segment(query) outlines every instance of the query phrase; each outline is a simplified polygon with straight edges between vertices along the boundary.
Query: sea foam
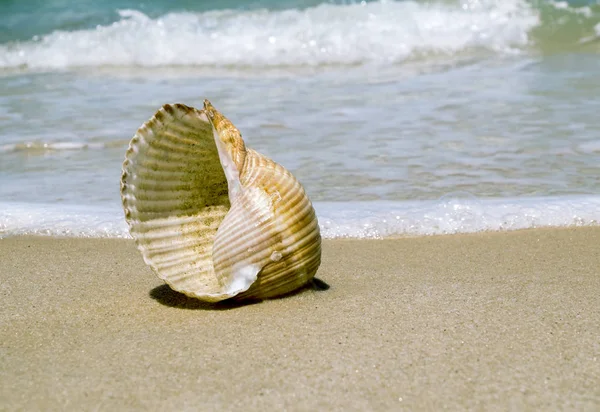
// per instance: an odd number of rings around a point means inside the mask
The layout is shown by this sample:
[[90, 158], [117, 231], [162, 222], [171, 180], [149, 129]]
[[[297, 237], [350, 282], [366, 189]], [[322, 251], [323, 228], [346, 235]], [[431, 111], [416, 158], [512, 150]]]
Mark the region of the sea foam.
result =
[[[342, 238], [372, 239], [402, 236], [436, 235], [490, 231], [505, 231], [531, 228], [588, 226], [600, 224], [600, 196], [583, 196], [500, 199], [480, 199], [463, 194], [453, 194], [431, 201], [399, 202], [375, 201], [371, 202], [316, 202], [315, 206], [323, 238], [329, 239]], [[130, 238], [122, 212], [118, 207], [101, 207], [49, 204], [0, 203], [0, 238], [15, 235], [40, 235], [82, 237]]]
[[454, 2], [379, 1], [348, 4], [323, 4], [310, 8], [273, 11], [264, 9], [247, 11], [233, 10], [210, 11], [202, 13], [173, 12], [154, 19], [137, 10], [119, 10], [120, 19], [112, 24], [97, 27], [90, 30], [58, 31], [23, 42], [0, 45], [0, 68], [33, 68], [56, 69], [97, 66], [126, 66], [147, 67], [170, 66], [252, 67], [351, 65], [372, 63], [387, 65], [430, 55], [452, 55], [471, 50], [484, 50], [503, 53], [510, 52], [529, 43], [529, 31], [540, 23], [539, 12], [524, 0], [465, 0]]

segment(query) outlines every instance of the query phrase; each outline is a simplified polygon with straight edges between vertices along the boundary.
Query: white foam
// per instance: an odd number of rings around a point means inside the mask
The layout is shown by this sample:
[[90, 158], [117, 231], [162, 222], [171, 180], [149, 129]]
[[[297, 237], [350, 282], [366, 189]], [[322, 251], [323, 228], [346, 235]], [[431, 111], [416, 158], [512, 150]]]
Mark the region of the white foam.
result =
[[484, 231], [504, 231], [533, 228], [597, 225], [600, 223], [600, 197], [594, 196], [543, 198], [501, 199], [479, 199], [472, 197], [453, 196], [449, 195], [437, 201], [401, 202], [347, 203], [341, 210], [337, 203], [323, 203], [315, 205], [323, 237], [328, 238], [380, 238], [411, 235], [432, 235], [483, 232]]
[[565, 11], [576, 14], [579, 14], [589, 18], [593, 16], [593, 10], [588, 6], [572, 6], [566, 1], [550, 1], [547, 3], [556, 9]]
[[[0, 153], [25, 152], [59, 151], [72, 151], [94, 149], [103, 149], [112, 145], [99, 142], [72, 141], [70, 142], [37, 142], [15, 143], [0, 145]], [[113, 143], [111, 144], [114, 145], [121, 142]]]
[[577, 146], [577, 149], [584, 153], [596, 153], [596, 152], [600, 153], [600, 140], [594, 140], [596, 141], [592, 141], [584, 143], [583, 143]]
[[75, 205], [12, 203], [0, 203], [0, 238], [12, 235], [39, 235], [96, 238], [100, 237], [117, 238], [130, 238], [128, 228], [122, 211], [118, 209]]
[[0, 67], [7, 68], [29, 67], [58, 69], [95, 66], [126, 66], [147, 67], [166, 66], [251, 67], [349, 65], [369, 63], [394, 64], [411, 57], [433, 54], [454, 54], [475, 48], [501, 52], [509, 52], [528, 43], [528, 32], [539, 23], [539, 12], [524, 0], [464, 0], [460, 2], [383, 1], [336, 5], [325, 4], [302, 10], [269, 11], [265, 10], [243, 11], [224, 10], [201, 13], [178, 12], [152, 19], [138, 10], [121, 10], [121, 20], [107, 26], [99, 26], [92, 30], [59, 31], [25, 42], [0, 46]]
[[[466, 233], [486, 231], [503, 231], [532, 228], [598, 225], [600, 221], [600, 196], [549, 197], [508, 199], [479, 199], [463, 194], [446, 196], [436, 201], [402, 202], [375, 201], [371, 202], [316, 202], [315, 206], [323, 238], [349, 238], [364, 239], [400, 236]], [[82, 237], [130, 238], [121, 208], [99, 208], [86, 206], [0, 203], [0, 238], [15, 235], [42, 235]]]

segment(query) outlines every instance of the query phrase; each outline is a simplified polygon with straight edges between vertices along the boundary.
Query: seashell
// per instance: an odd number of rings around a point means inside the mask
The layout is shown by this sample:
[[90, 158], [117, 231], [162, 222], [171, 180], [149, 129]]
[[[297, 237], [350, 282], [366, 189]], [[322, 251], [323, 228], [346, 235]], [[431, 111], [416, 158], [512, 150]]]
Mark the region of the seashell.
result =
[[270, 159], [246, 147], [238, 129], [206, 100], [202, 111], [181, 104], [165, 105], [139, 129], [132, 139], [123, 164], [121, 194], [126, 220], [145, 261], [172, 289], [201, 300], [213, 302], [230, 298], [243, 299], [263, 299], [279, 296], [295, 290], [310, 282], [321, 263], [321, 239], [315, 211], [302, 186], [290, 172]]

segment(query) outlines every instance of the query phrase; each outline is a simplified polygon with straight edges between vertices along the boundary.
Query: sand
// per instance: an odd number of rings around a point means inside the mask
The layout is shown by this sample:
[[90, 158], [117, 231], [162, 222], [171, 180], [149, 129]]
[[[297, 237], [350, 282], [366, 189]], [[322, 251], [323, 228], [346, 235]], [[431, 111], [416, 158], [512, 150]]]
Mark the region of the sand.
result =
[[540, 410], [600, 410], [600, 227], [363, 241], [325, 241], [319, 278], [330, 285], [329, 290], [307, 290], [289, 297], [244, 306], [200, 304], [170, 290], [146, 267], [132, 240], [74, 239], [17, 237], [0, 240], [0, 410], [320, 410]]

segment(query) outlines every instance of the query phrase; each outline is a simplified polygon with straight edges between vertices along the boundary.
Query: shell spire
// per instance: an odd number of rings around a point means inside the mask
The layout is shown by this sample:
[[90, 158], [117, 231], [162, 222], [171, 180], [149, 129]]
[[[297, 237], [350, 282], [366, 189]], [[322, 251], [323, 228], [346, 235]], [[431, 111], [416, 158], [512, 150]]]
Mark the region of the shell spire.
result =
[[226, 117], [216, 110], [208, 100], [204, 100], [204, 111], [212, 124], [215, 135], [215, 139], [218, 149], [220, 144], [224, 146], [238, 169], [242, 168], [246, 152], [246, 146], [239, 131]]
[[175, 290], [204, 301], [217, 301], [230, 298], [243, 299], [262, 299], [283, 295], [301, 287], [311, 280], [319, 267], [321, 255], [321, 239], [314, 209], [301, 184], [285, 168], [246, 146], [238, 129], [206, 100], [202, 111], [181, 104], [165, 105], [139, 129], [131, 141], [123, 166], [121, 193], [126, 220], [145, 261], [155, 273]]

